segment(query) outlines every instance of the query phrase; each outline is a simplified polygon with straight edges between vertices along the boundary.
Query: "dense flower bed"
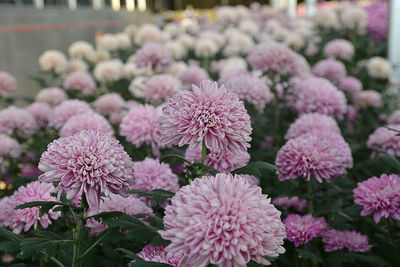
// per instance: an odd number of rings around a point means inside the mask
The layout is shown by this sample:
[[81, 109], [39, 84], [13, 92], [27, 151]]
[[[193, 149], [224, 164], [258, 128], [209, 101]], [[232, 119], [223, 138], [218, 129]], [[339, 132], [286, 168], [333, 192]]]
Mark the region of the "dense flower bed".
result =
[[400, 113], [397, 90], [390, 87], [391, 64], [385, 57], [388, 11], [388, 3], [379, 1], [366, 8], [349, 3], [340, 3], [333, 9], [322, 9], [311, 19], [288, 19], [285, 14], [260, 5], [215, 8], [216, 22], [195, 16], [187, 10], [185, 19], [166, 23], [161, 29], [154, 25], [127, 26], [123, 33], [96, 35], [95, 45], [80, 40], [70, 45], [68, 55], [56, 50], [46, 50], [39, 58], [40, 72], [35, 78], [43, 89], [24, 107], [13, 106], [15, 99], [9, 96], [17, 87], [17, 81], [7, 71], [0, 72], [0, 178], [0, 248], [3, 264], [13, 266], [237, 266], [349, 266], [395, 266], [399, 264], [400, 172]]

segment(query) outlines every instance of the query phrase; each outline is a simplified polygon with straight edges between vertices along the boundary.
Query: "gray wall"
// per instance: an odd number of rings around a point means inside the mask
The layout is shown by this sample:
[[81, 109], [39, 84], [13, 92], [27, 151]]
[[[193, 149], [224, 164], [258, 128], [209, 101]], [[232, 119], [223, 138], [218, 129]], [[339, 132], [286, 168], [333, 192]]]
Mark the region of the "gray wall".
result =
[[[37, 60], [41, 53], [48, 49], [56, 49], [66, 53], [69, 45], [75, 41], [80, 40], [85, 40], [93, 43], [96, 31], [111, 32], [117, 32], [122, 30], [124, 25], [105, 27], [70, 29], [48, 30], [32, 31], [28, 29], [24, 32], [15, 32], [16, 29], [9, 27], [21, 26], [55, 24], [64, 24], [84, 22], [111, 21], [122, 21], [122, 22], [139, 24], [152, 21], [152, 17], [150, 13], [132, 12], [123, 11], [115, 12], [110, 9], [96, 11], [90, 8], [81, 8], [75, 11], [71, 11], [64, 8], [47, 8], [43, 10], [37, 10], [33, 8], [11, 8], [0, 7], [0, 69], [11, 73], [17, 78], [18, 88], [14, 95], [22, 96], [23, 95], [34, 96], [39, 89], [36, 83], [29, 78], [29, 75], [35, 75], [39, 70]], [[11, 30], [14, 32], [3, 32]]]

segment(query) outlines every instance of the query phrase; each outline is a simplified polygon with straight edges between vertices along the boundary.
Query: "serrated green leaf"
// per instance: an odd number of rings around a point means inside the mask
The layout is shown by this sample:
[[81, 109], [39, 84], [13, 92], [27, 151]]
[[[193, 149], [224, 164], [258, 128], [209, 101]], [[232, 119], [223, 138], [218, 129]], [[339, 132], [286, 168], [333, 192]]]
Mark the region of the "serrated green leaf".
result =
[[172, 198], [175, 194], [175, 193], [170, 191], [159, 189], [155, 189], [151, 191], [145, 191], [134, 189], [127, 191], [127, 193], [132, 194], [137, 194], [139, 197], [148, 196], [152, 197], [152, 204], [155, 205], [159, 204], [170, 198]]
[[391, 155], [384, 151], [380, 151], [381, 154], [379, 158], [386, 164], [393, 168], [395, 171], [400, 172], [400, 161], [395, 157]]
[[257, 161], [259, 162], [252, 162], [245, 166], [241, 168], [235, 170], [230, 173], [235, 174], [247, 174], [255, 176], [259, 178], [262, 178], [262, 171], [266, 171], [273, 172], [275, 173], [280, 172], [278, 168], [272, 164], [265, 162]]
[[10, 240], [19, 241], [23, 240], [22, 239], [22, 237], [2, 227], [0, 227], [0, 236], [2, 236]]
[[191, 162], [184, 157], [178, 154], [168, 154], [166, 155], [165, 155], [160, 158], [160, 162], [165, 162], [168, 160], [166, 159], [175, 158], [181, 160], [183, 162], [185, 162], [191, 165], [193, 163]]
[[20, 247], [20, 242], [18, 241], [5, 241], [0, 243], [0, 251], [2, 251], [6, 253], [12, 253], [18, 251], [19, 251]]
[[40, 207], [40, 211], [39, 216], [42, 216], [55, 206], [71, 206], [69, 205], [61, 202], [43, 201], [36, 201], [32, 202], [29, 202], [19, 205], [13, 209], [16, 209], [14, 210], [21, 209], [37, 207]]
[[149, 215], [147, 218], [148, 222], [153, 226], [160, 230], [164, 230], [164, 226], [163, 221], [162, 219], [156, 216]]

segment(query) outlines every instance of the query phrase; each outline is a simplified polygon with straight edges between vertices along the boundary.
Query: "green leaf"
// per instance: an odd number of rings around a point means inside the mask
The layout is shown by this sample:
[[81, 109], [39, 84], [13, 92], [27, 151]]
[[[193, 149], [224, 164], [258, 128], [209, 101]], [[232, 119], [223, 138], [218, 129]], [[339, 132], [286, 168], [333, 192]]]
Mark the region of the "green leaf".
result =
[[398, 172], [400, 172], [400, 161], [395, 157], [382, 150], [378, 151], [383, 154], [379, 157], [383, 162], [391, 167]]
[[13, 241], [21, 241], [22, 239], [22, 237], [2, 227], [0, 227], [0, 236], [1, 236]]
[[175, 193], [165, 190], [159, 189], [155, 189], [151, 191], [145, 191], [133, 189], [126, 192], [132, 194], [136, 194], [140, 197], [147, 196], [151, 196], [152, 198], [152, 204], [155, 205], [159, 204], [163, 202], [168, 199], [172, 198], [175, 194]]
[[63, 203], [59, 202], [45, 201], [35, 201], [33, 202], [28, 202], [23, 204], [16, 207], [15, 206], [15, 210], [20, 209], [30, 208], [35, 207], [40, 207], [40, 211], [39, 216], [42, 216], [55, 206], [70, 206], [70, 205]]
[[20, 242], [18, 241], [5, 241], [0, 243], [0, 251], [2, 251], [6, 253], [11, 253], [19, 251], [20, 247]]
[[166, 240], [161, 237], [161, 235], [159, 235], [155, 236], [151, 241], [150, 244], [153, 246], [160, 246], [164, 245], [166, 246], [170, 244], [170, 241]]
[[160, 162], [165, 162], [168, 160], [166, 159], [175, 158], [183, 162], [185, 162], [191, 165], [193, 163], [191, 162], [182, 156], [178, 154], [168, 154], [166, 155], [165, 155], [160, 158]]
[[55, 239], [45, 238], [36, 237], [32, 238], [26, 238], [21, 241], [21, 251], [26, 254], [34, 253], [39, 252], [44, 249], [54, 249], [55, 246], [62, 244], [68, 243], [72, 243], [74, 241], [72, 240], [67, 240]]
[[196, 163], [198, 162], [194, 163], [190, 166], [198, 170], [197, 171], [197, 172], [199, 175], [201, 177], [209, 173], [215, 176], [215, 175], [220, 172], [209, 166], [205, 165], [201, 163]]
[[117, 211], [114, 211], [110, 212], [102, 212], [98, 214], [87, 217], [86, 219], [90, 219], [92, 218], [96, 220], [100, 220], [101, 219], [105, 220], [111, 218], [119, 217], [125, 215], [123, 212]]
[[125, 214], [120, 215], [122, 216], [116, 217], [112, 217], [105, 219], [102, 223], [109, 226], [113, 228], [118, 228], [125, 229], [136, 228], [136, 227], [144, 225], [144, 223], [139, 219], [134, 216], [129, 215]]
[[298, 248], [297, 251], [299, 255], [300, 258], [310, 259], [314, 265], [315, 264], [322, 263], [322, 259], [321, 256], [315, 253], [308, 250]]
[[235, 170], [230, 173], [235, 174], [247, 174], [255, 176], [261, 179], [263, 175], [262, 171], [266, 171], [273, 172], [275, 173], [280, 172], [278, 168], [272, 164], [265, 162], [258, 161], [256, 162], [252, 162], [245, 166], [241, 168]]
[[164, 230], [164, 226], [163, 221], [160, 217], [149, 215], [147, 218], [148, 221], [151, 225], [160, 230]]

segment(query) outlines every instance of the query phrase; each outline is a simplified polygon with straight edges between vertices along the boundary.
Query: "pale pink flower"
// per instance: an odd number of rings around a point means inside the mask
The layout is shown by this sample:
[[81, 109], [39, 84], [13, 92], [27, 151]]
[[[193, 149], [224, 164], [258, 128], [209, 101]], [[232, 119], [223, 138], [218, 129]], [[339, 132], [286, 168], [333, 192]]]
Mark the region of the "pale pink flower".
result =
[[47, 104], [43, 102], [34, 102], [26, 108], [26, 109], [35, 119], [39, 127], [45, 128], [48, 124], [49, 120], [49, 118], [52, 112], [52, 108]]
[[21, 155], [22, 151], [21, 147], [17, 141], [15, 139], [3, 134], [0, 134], [0, 163], [1, 163], [4, 157], [18, 158]]
[[324, 244], [324, 249], [326, 252], [330, 252], [339, 250], [346, 249], [351, 252], [365, 252], [369, 251], [372, 247], [368, 242], [368, 236], [360, 234], [359, 232], [353, 231], [343, 231], [332, 229], [325, 233], [322, 240]]
[[343, 63], [337, 60], [333, 59], [324, 59], [315, 64], [312, 71], [314, 75], [324, 78], [330, 81], [335, 84], [338, 84], [342, 78], [346, 76], [346, 69]]
[[39, 102], [43, 102], [48, 104], [53, 107], [58, 105], [68, 99], [68, 97], [65, 92], [61, 89], [56, 87], [52, 87], [50, 88], [45, 88], [38, 92], [36, 96], [36, 101]]
[[357, 78], [350, 76], [349, 76], [342, 78], [339, 82], [339, 87], [337, 87], [343, 91], [353, 94], [362, 90], [363, 88], [363, 86], [361, 82]]
[[289, 214], [283, 222], [285, 225], [288, 240], [294, 243], [296, 248], [301, 245], [306, 244], [313, 239], [317, 237], [322, 236], [325, 231], [328, 227], [328, 225], [323, 217], [314, 218], [311, 213], [303, 216], [296, 214]]
[[105, 94], [100, 96], [93, 104], [94, 108], [95, 108], [96, 112], [98, 112], [105, 115], [109, 115], [115, 112], [120, 112], [123, 108], [125, 106], [125, 102], [123, 98], [117, 93], [108, 93], [110, 94]]
[[395, 174], [388, 175], [383, 173], [380, 177], [373, 177], [365, 181], [358, 183], [358, 187], [353, 190], [355, 203], [364, 207], [361, 213], [362, 216], [366, 216], [373, 213], [375, 223], [378, 223], [382, 217], [389, 218], [389, 216], [396, 220], [400, 220], [400, 178]]
[[379, 108], [383, 106], [383, 101], [382, 97], [380, 93], [374, 90], [363, 90], [365, 91], [360, 91], [354, 94], [353, 97], [352, 101], [355, 107], [359, 109], [362, 108], [372, 107], [373, 108]]
[[35, 133], [38, 128], [38, 125], [34, 117], [27, 111], [23, 109], [19, 108], [15, 106], [10, 106], [6, 108], [1, 110], [0, 111], [0, 133], [4, 133], [11, 134], [14, 132], [19, 135], [26, 136], [31, 136]]
[[191, 89], [193, 85], [200, 86], [201, 81], [208, 79], [209, 79], [209, 77], [208, 73], [204, 69], [200, 67], [195, 65], [191, 65], [181, 74], [180, 79], [182, 82], [184, 88], [187, 89]]
[[[6, 221], [6, 226], [13, 230], [13, 232], [18, 234], [23, 231], [25, 232], [29, 231], [32, 227], [36, 230], [39, 222], [43, 228], [47, 228], [51, 223], [51, 219], [56, 220], [62, 213], [51, 210], [39, 217], [40, 207], [34, 207], [23, 209], [13, 210], [9, 213], [9, 217]], [[8, 200], [8, 204], [12, 209], [19, 205], [30, 202], [37, 201], [56, 201], [56, 198], [51, 196], [51, 192], [54, 190], [54, 186], [50, 183], [42, 183], [38, 181], [29, 183], [25, 186], [20, 186]]]
[[79, 191], [83, 190], [85, 194], [90, 208], [94, 210], [98, 209], [102, 192], [107, 197], [110, 193], [121, 194], [134, 182], [133, 169], [133, 162], [118, 141], [109, 134], [91, 130], [85, 130], [71, 136], [59, 138], [48, 145], [47, 151], [42, 154], [39, 164], [39, 169], [44, 172], [39, 178], [40, 181], [49, 182], [58, 182], [57, 189], [59, 198], [63, 190], [65, 190], [67, 199], [72, 199]]
[[162, 45], [158, 43], [146, 43], [137, 51], [135, 55], [134, 62], [139, 68], [149, 67], [150, 66], [159, 72], [165, 70], [168, 66], [172, 64], [172, 56], [170, 52]]
[[331, 117], [323, 114], [317, 113], [307, 113], [309, 114], [304, 114], [297, 118], [296, 121], [291, 124], [285, 136], [285, 139], [290, 139], [295, 138], [303, 134], [310, 132], [312, 130], [321, 129], [329, 130], [335, 133], [340, 134], [341, 132], [339, 127], [336, 121]]
[[0, 71], [0, 95], [7, 95], [11, 92], [15, 91], [17, 87], [16, 79], [9, 73], [4, 71]]
[[49, 126], [54, 127], [59, 130], [68, 120], [70, 118], [75, 115], [90, 112], [92, 111], [88, 103], [87, 103], [83, 101], [74, 99], [75, 100], [68, 100], [63, 102], [59, 105], [55, 107], [49, 118]]
[[345, 60], [351, 60], [355, 52], [355, 49], [353, 45], [350, 41], [343, 39], [335, 39], [325, 44], [323, 51], [324, 55], [329, 58], [333, 58]]
[[272, 202], [275, 205], [283, 207], [287, 209], [294, 209], [295, 211], [302, 212], [306, 209], [307, 205], [307, 200], [301, 200], [296, 196], [291, 198], [285, 197], [278, 197], [273, 199]]
[[192, 91], [186, 91], [170, 99], [168, 103], [163, 109], [163, 115], [160, 119], [162, 136], [161, 143], [182, 146], [188, 143], [191, 148], [195, 148], [203, 142], [207, 148], [212, 152], [228, 149], [234, 153], [239, 153], [240, 150], [246, 151], [249, 145], [251, 139], [250, 135], [252, 131], [250, 119], [242, 101], [240, 101], [237, 94], [227, 91], [224, 86], [218, 88], [218, 84], [209, 80], [205, 80], [200, 84], [200, 88], [194, 85]]
[[400, 124], [391, 124], [386, 127], [380, 127], [375, 130], [368, 138], [367, 147], [377, 152], [379, 150], [383, 150], [388, 153], [394, 156], [400, 156], [400, 137], [397, 131], [400, 131]]
[[113, 135], [114, 131], [112, 127], [108, 121], [102, 116], [94, 112], [89, 112], [85, 113], [79, 114], [73, 116], [67, 120], [67, 122], [63, 125], [59, 131], [59, 136], [62, 137], [70, 136], [83, 130], [95, 130]]
[[84, 96], [85, 95], [92, 95], [95, 93], [96, 89], [96, 84], [94, 80], [91, 75], [87, 72], [81, 71], [75, 71], [77, 72], [73, 72], [67, 76], [64, 82], [63, 86], [65, 90], [78, 91], [82, 92]]
[[136, 255], [146, 261], [162, 263], [165, 263], [171, 265], [175, 267], [179, 267], [179, 264], [183, 257], [182, 253], [181, 252], [173, 253], [168, 252], [165, 250], [165, 246], [153, 246], [149, 244], [148, 244]]
[[164, 219], [165, 230], [160, 231], [163, 238], [172, 242], [166, 249], [169, 252], [183, 252], [187, 263], [193, 266], [203, 267], [210, 263], [219, 266], [236, 266], [245, 267], [250, 260], [266, 265], [271, 263], [262, 256], [276, 257], [285, 252], [283, 246], [283, 240], [286, 236], [285, 229], [280, 217], [280, 212], [270, 203], [270, 199], [263, 195], [260, 187], [252, 185], [239, 175], [221, 174], [196, 179], [189, 185], [182, 187], [172, 199], [172, 204], [166, 207]]
[[146, 99], [150, 101], [156, 100], [157, 101], [162, 100], [166, 101], [170, 98], [177, 94], [182, 87], [181, 81], [171, 75], [167, 74], [162, 74], [158, 75], [155, 75], [145, 81], [143, 94]]

